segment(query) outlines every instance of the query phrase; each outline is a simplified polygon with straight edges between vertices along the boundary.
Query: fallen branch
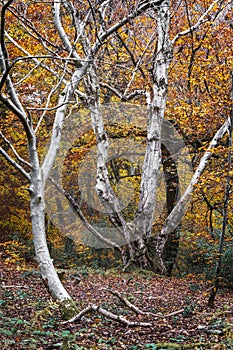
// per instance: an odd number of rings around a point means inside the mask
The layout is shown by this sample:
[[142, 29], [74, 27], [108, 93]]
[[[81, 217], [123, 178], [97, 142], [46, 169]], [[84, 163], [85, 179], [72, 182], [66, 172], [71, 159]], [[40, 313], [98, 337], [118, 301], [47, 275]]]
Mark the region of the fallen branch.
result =
[[186, 344], [188, 343], [177, 344], [173, 342], [167, 342], [169, 343], [163, 342], [160, 342], [156, 343], [156, 348], [161, 349], [159, 348], [166, 349], [179, 349], [177, 350], [184, 349], [197, 349], [198, 346], [198, 349], [202, 349], [202, 347], [208, 347], [209, 350], [211, 346], [216, 346], [216, 343], [204, 342], [190, 343]]
[[138, 308], [133, 304], [125, 298], [117, 291], [116, 291], [109, 289], [102, 289], [105, 290], [109, 292], [113, 295], [115, 296], [134, 312], [137, 314], [142, 315], [148, 314], [144, 312]]
[[1, 288], [5, 288], [3, 289], [10, 288], [21, 288], [28, 289], [29, 287], [28, 286], [14, 285], [3, 285], [5, 284], [1, 285]]
[[108, 318], [123, 324], [129, 327], [150, 327], [153, 325], [150, 323], [146, 322], [142, 322], [130, 321], [120, 315], [117, 315], [101, 307], [94, 304], [90, 305], [84, 309], [78, 314], [72, 318], [67, 321], [62, 322], [62, 324], [70, 323], [76, 321], [77, 319], [81, 319], [82, 316], [87, 313], [91, 311], [96, 311], [105, 316]]
[[[82, 318], [85, 314], [91, 311], [99, 312], [101, 314], [112, 320], [116, 321], [125, 325], [129, 327], [150, 327], [153, 325], [149, 322], [144, 322], [130, 321], [120, 315], [117, 315], [99, 306], [93, 304], [88, 306], [82, 310], [76, 315], [72, 318], [66, 321], [62, 322], [62, 324], [71, 323], [77, 320]], [[151, 312], [147, 312], [143, 311], [137, 307], [119, 293], [118, 291], [107, 288], [101, 289], [110, 293], [115, 296], [122, 302], [130, 309], [138, 315], [139, 315], [161, 319], [169, 318], [182, 313], [186, 311], [186, 307], [181, 309], [177, 310], [165, 315], [157, 314]], [[194, 300], [189, 306], [193, 306], [200, 297]], [[214, 287], [212, 287], [207, 290], [208, 291]]]
[[109, 292], [113, 295], [117, 297], [128, 307], [137, 314], [147, 316], [151, 316], [157, 318], [167, 318], [181, 313], [185, 311], [185, 308], [175, 311], [166, 315], [157, 314], [150, 312], [145, 312], [141, 310], [124, 297], [117, 291], [114, 291], [110, 289], [103, 289]]

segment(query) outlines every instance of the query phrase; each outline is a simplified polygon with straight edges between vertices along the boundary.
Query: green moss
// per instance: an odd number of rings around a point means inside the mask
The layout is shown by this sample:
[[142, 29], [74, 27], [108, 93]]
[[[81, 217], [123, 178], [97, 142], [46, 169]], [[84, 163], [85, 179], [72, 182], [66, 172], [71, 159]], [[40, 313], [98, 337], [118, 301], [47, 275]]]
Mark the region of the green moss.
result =
[[71, 299], [67, 299], [60, 303], [59, 308], [61, 313], [62, 319], [67, 320], [71, 319], [72, 318], [76, 315], [78, 314], [78, 310], [76, 305], [74, 301]]

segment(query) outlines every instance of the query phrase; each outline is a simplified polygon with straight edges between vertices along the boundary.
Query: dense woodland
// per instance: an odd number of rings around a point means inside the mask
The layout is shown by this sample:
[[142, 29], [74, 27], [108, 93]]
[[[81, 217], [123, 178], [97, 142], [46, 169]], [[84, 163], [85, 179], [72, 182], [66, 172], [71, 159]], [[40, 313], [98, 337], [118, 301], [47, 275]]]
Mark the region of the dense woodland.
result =
[[204, 0], [104, 1], [36, 1], [2, 0], [1, 4], [0, 59], [1, 78], [0, 83], [0, 235], [1, 278], [0, 301], [0, 341], [4, 349], [11, 347], [17, 349], [186, 349], [231, 349], [233, 345], [232, 325], [233, 251], [232, 131], [233, 125], [233, 50], [232, 46], [233, 22], [233, 1]]

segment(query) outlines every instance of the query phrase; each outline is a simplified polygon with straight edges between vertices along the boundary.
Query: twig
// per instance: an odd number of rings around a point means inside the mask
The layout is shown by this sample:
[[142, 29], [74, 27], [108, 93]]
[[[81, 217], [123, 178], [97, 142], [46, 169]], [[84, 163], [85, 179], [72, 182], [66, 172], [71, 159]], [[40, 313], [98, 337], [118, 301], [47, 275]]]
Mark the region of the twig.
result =
[[14, 285], [1, 285], [1, 288], [6, 288], [4, 289], [9, 288], [23, 288], [27, 289], [30, 287], [26, 286]]

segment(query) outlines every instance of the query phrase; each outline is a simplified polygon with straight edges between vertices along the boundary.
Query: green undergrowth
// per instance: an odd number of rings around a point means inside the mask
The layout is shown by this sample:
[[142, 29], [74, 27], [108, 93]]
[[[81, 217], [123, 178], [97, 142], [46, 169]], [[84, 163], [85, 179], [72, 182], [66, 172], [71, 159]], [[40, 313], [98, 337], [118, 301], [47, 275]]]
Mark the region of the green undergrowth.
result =
[[[228, 323], [231, 316], [231, 304], [225, 308], [211, 312], [207, 323], [203, 325], [202, 315], [200, 314], [200, 329], [203, 334], [208, 334], [215, 342], [207, 341], [207, 337], [186, 335], [179, 334], [179, 329], [165, 340], [161, 342], [157, 336], [150, 336], [157, 327], [157, 322], [166, 322], [161, 320], [155, 321], [155, 328], [144, 331], [141, 327], [128, 328], [108, 319], [102, 315], [95, 313], [85, 315], [82, 320], [76, 322], [63, 324], [61, 320], [59, 305], [53, 302], [44, 294], [43, 289], [39, 290], [40, 278], [34, 269], [23, 270], [16, 278], [15, 270], [6, 271], [3, 281], [8, 284], [0, 287], [0, 350], [19, 349], [27, 350], [31, 349], [42, 350], [57, 349], [66, 350], [70, 349], [89, 350], [121, 349], [132, 350], [195, 349], [205, 349], [228, 350], [233, 349], [232, 322]], [[60, 269], [59, 273], [63, 274], [64, 279], [72, 280], [73, 285], [81, 289], [83, 280], [91, 289], [93, 280], [98, 281], [96, 296], [103, 285], [104, 278], [111, 277], [113, 285], [120, 287], [120, 283], [123, 283], [121, 288], [128, 286], [133, 290], [127, 297], [129, 301], [139, 306], [147, 307], [144, 297], [147, 294], [145, 288], [148, 283], [152, 289], [153, 275], [149, 272], [142, 271], [134, 269], [123, 274], [120, 269], [94, 269], [84, 266], [74, 269]], [[187, 299], [183, 313], [175, 316], [169, 320], [170, 327], [184, 327], [180, 322], [186, 322], [192, 328], [192, 319], [193, 305], [198, 313], [199, 309], [188, 298], [185, 294], [181, 296]], [[117, 314], [123, 314], [126, 318], [130, 317], [130, 311], [123, 306], [119, 300], [115, 300], [115, 304], [110, 304], [108, 299], [96, 300], [95, 302]], [[88, 296], [84, 292], [82, 300], [76, 300], [79, 311], [88, 305]], [[199, 283], [192, 283], [189, 290], [194, 293], [202, 288]], [[163, 287], [172, 280], [157, 276], [156, 288], [161, 278]], [[152, 293], [152, 297], [160, 296], [162, 292], [157, 291], [157, 295]], [[9, 274], [11, 274], [11, 283], [9, 283]], [[158, 312], [150, 307], [151, 312]], [[124, 296], [125, 290], [120, 290]], [[123, 338], [126, 333], [130, 335]], [[172, 285], [175, 290], [177, 285]], [[42, 284], [40, 288], [45, 288]], [[133, 316], [137, 321], [137, 316]]]

